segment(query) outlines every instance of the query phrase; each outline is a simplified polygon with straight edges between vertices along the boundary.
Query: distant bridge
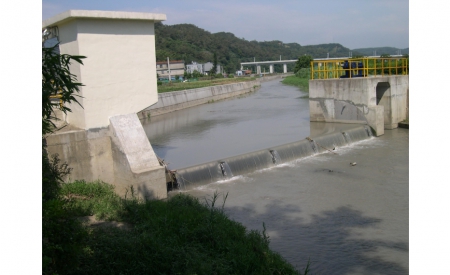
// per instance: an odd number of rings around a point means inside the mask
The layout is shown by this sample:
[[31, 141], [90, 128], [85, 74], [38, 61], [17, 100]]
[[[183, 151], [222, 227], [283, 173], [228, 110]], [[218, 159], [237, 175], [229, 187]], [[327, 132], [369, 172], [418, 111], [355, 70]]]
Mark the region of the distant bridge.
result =
[[[293, 60], [287, 60], [265, 61], [243, 62], [239, 63], [241, 64], [241, 70], [243, 70], [243, 66], [256, 66], [256, 72], [257, 74], [261, 74], [261, 65], [269, 65], [269, 73], [274, 73], [274, 65], [277, 64], [283, 64], [283, 73], [287, 73], [287, 64], [290, 63], [295, 63], [299, 60], [297, 59]], [[327, 60], [332, 60], [337, 59], [335, 60], [349, 59], [353, 57], [337, 57], [335, 58], [317, 58], [313, 59], [314, 61]], [[381, 56], [369, 56], [366, 58], [378, 58]], [[391, 55], [391, 57], [402, 57], [402, 55]]]

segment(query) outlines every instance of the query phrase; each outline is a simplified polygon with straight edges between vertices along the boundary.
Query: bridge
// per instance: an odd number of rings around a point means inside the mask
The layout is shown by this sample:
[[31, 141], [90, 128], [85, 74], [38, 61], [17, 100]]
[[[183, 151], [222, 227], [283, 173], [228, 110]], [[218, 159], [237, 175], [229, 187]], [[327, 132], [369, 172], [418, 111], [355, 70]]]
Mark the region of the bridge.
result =
[[[257, 74], [261, 74], [261, 65], [269, 65], [269, 73], [274, 73], [274, 65], [277, 64], [283, 64], [283, 73], [287, 73], [287, 64], [290, 63], [295, 63], [299, 60], [298, 59], [292, 60], [281, 60], [281, 57], [280, 60], [272, 61], [262, 61], [246, 62], [242, 62], [240, 63], [241, 67], [241, 70], [243, 70], [243, 66], [256, 66], [256, 72]], [[312, 59], [315, 61], [335, 60], [339, 60], [350, 59], [353, 57], [339, 57], [335, 58], [318, 58]], [[369, 57], [364, 57], [367, 58], [380, 58], [380, 56], [367, 56]], [[391, 55], [391, 57], [402, 57], [402, 55]]]

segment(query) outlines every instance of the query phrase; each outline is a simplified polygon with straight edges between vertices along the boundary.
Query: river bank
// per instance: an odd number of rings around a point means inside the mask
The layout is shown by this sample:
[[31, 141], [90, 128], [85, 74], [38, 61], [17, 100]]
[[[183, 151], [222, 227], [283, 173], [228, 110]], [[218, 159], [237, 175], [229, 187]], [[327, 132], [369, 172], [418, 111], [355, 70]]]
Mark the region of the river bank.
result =
[[[59, 194], [63, 199], [58, 202], [64, 205], [64, 211], [59, 211], [59, 218], [52, 220], [50, 224], [45, 222], [43, 274], [220, 274], [293, 274], [301, 274], [277, 253], [269, 248], [269, 238], [264, 230], [248, 230], [239, 223], [228, 218], [223, 210], [227, 198], [214, 194], [203, 201], [185, 194], [180, 194], [164, 201], [143, 201], [134, 197], [132, 190], [126, 199], [115, 194], [113, 186], [99, 182], [87, 183], [83, 181], [63, 184]], [[60, 229], [70, 221], [75, 222], [79, 216], [85, 217], [85, 227], [71, 227], [71, 233]], [[72, 244], [72, 236], [77, 236], [76, 243]], [[56, 254], [51, 253], [52, 248]]]
[[181, 110], [192, 107], [224, 99], [242, 95], [256, 91], [261, 85], [261, 83], [283, 78], [291, 74], [278, 74], [280, 75], [267, 76], [254, 79], [256, 80], [220, 85], [216, 85], [194, 89], [170, 92], [158, 93], [158, 101], [156, 104], [152, 105], [137, 113], [139, 119], [146, 119], [168, 113]]

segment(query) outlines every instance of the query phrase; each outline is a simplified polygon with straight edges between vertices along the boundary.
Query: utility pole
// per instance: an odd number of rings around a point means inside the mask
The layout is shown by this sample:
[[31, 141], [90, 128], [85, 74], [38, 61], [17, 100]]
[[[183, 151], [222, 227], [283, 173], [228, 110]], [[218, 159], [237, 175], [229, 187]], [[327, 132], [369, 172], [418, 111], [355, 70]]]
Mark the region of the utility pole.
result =
[[170, 66], [169, 57], [167, 57], [168, 72], [169, 76], [169, 82], [171, 82], [171, 77]]

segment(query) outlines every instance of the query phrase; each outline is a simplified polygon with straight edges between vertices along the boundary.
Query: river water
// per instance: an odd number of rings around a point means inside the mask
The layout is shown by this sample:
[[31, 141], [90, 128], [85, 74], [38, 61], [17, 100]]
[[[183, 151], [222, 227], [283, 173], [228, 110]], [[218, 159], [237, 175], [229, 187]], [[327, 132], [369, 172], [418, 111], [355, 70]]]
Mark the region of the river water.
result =
[[[170, 196], [182, 191], [204, 200], [210, 198], [214, 192], [228, 196], [225, 205], [225, 210], [229, 217], [243, 224], [249, 229], [263, 230], [263, 222], [271, 241], [270, 246], [301, 271], [310, 258], [312, 274], [409, 274], [409, 256], [409, 131], [405, 129], [386, 130], [383, 136], [369, 139], [336, 149], [333, 153], [327, 152], [233, 178], [197, 187], [190, 190], [169, 192]], [[304, 93], [295, 88], [283, 85], [276, 81], [263, 83], [260, 90], [244, 97], [204, 105], [162, 116], [143, 123], [150, 140], [157, 154], [171, 164], [172, 168], [180, 168], [295, 141], [327, 132], [340, 131], [354, 126], [346, 124], [309, 123], [308, 100], [303, 97]]]

